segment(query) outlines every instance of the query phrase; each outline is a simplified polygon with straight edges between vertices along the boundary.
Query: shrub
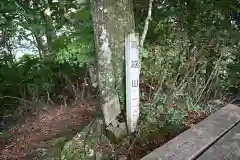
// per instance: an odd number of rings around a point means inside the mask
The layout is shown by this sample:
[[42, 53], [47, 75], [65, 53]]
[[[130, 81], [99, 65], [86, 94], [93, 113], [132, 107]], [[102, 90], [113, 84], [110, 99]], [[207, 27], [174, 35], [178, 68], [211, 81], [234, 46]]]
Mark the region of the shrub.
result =
[[[197, 114], [194, 119], [202, 118], [206, 110], [206, 102], [215, 98], [221, 98], [222, 96], [233, 83], [237, 86], [238, 79], [236, 74], [235, 78], [231, 78], [231, 82], [228, 80], [229, 76], [235, 75], [229, 72], [231, 65], [237, 68], [237, 62], [234, 62], [234, 54], [237, 51], [233, 48], [222, 45], [216, 46], [214, 49], [215, 57], [209, 57], [207, 52], [213, 52], [212, 47], [192, 47], [197, 49], [190, 54], [194, 56], [189, 57], [189, 47], [190, 43], [187, 38], [187, 37], [182, 34], [178, 36], [173, 34], [169, 38], [165, 40], [163, 46], [155, 45], [147, 45], [148, 55], [143, 60], [141, 71], [141, 111], [140, 124], [143, 123], [144, 127], [149, 126], [153, 129], [160, 131], [161, 128], [172, 126], [175, 128], [181, 128], [185, 125], [192, 125], [187, 123], [189, 122], [190, 114]], [[202, 51], [202, 56], [194, 55]], [[148, 130], [143, 129], [145, 133]]]

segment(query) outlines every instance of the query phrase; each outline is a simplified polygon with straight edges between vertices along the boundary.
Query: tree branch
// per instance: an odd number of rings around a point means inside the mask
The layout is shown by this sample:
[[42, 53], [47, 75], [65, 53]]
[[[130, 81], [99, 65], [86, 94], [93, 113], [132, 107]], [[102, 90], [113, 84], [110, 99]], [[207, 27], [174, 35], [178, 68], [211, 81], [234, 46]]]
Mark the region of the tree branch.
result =
[[154, 0], [149, 0], [148, 17], [147, 15], [147, 18], [145, 19], [145, 23], [143, 32], [141, 36], [140, 43], [140, 47], [143, 47], [144, 42], [146, 37], [149, 25], [149, 21], [151, 20], [152, 10], [152, 5]]

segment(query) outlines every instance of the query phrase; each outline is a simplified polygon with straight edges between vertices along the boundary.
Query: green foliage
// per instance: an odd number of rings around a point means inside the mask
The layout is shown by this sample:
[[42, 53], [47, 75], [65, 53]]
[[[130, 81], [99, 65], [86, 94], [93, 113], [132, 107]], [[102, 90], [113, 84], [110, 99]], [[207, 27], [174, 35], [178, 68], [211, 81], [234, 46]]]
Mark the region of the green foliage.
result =
[[82, 67], [86, 64], [90, 63], [94, 57], [93, 57], [92, 53], [94, 52], [93, 50], [93, 46], [90, 44], [82, 43], [78, 41], [76, 41], [69, 44], [68, 44], [66, 48], [60, 50], [56, 55], [56, 61], [58, 61], [60, 63], [67, 63], [71, 65], [78, 65], [81, 67]]
[[0, 132], [0, 140], [3, 141], [10, 139], [11, 136], [8, 132], [4, 131], [2, 132]]
[[78, 11], [75, 15], [79, 19], [85, 23], [77, 25], [74, 31], [68, 35], [63, 36], [57, 39], [55, 43], [55, 47], [57, 51], [56, 54], [56, 61], [60, 63], [66, 63], [70, 65], [77, 65], [81, 67], [89, 63], [93, 62], [95, 58], [94, 41], [93, 36], [94, 38], [93, 32], [93, 28], [91, 22], [89, 22], [90, 16], [90, 11], [89, 7], [84, 7], [84, 8]]
[[142, 47], [141, 49], [140, 47], [140, 56], [144, 58], [148, 58], [148, 50], [147, 49]]
[[[39, 50], [41, 58], [37, 55], [25, 55], [17, 60], [10, 56], [1, 54], [0, 71], [0, 79], [1, 83], [0, 88], [0, 101], [2, 105], [0, 107], [0, 115], [10, 112], [18, 112], [19, 106], [25, 106], [27, 110], [31, 110], [32, 103], [36, 103], [40, 101], [46, 103], [51, 102], [62, 103], [59, 97], [67, 97], [68, 100], [72, 99], [73, 94], [80, 94], [75, 92], [80, 89], [80, 85], [87, 74], [87, 66], [95, 60], [95, 55], [93, 34], [93, 30], [91, 22], [91, 11], [88, 3], [79, 3], [76, 1], [58, 1], [51, 3], [40, 0], [38, 4], [34, 3], [26, 3], [20, 0], [16, 2], [11, 0], [1, 2], [1, 11], [0, 16], [1, 20], [0, 33], [6, 33], [6, 39], [9, 44], [9, 51], [15, 52], [15, 48], [24, 48], [23, 41], [26, 41], [30, 44], [25, 44], [28, 50], [20, 52], [31, 52], [32, 46]], [[45, 11], [47, 5], [52, 12], [51, 19], [46, 18]], [[65, 87], [70, 85], [76, 88], [69, 88], [67, 92]], [[75, 12], [70, 12], [70, 10], [75, 10]], [[7, 46], [0, 46], [6, 48]]]
[[[239, 13], [240, 9], [238, 1], [227, 1], [193, 0], [189, 1], [169, 0], [167, 1], [154, 1], [152, 16], [144, 47], [139, 49], [142, 58], [141, 69], [141, 105], [140, 126], [145, 135], [157, 134], [162, 129], [167, 127], [182, 128], [188, 119], [189, 112], [204, 112], [206, 102], [210, 99], [221, 98], [229, 93], [239, 92], [240, 83], [239, 30]], [[78, 1], [60, 0], [53, 2], [40, 0], [38, 4], [25, 1], [3, 0], [0, 4], [0, 39], [6, 40], [5, 44], [0, 44], [1, 53], [0, 58], [0, 115], [10, 112], [18, 112], [17, 107], [26, 105], [28, 109], [32, 109], [32, 103], [40, 100], [46, 102], [52, 101], [59, 102], [59, 96], [65, 95], [65, 86], [79, 84], [86, 74], [88, 64], [96, 61], [93, 29], [91, 19], [91, 12], [88, 1]], [[148, 13], [148, 2], [135, 1], [135, 19], [139, 33], [143, 30], [144, 23]], [[22, 46], [21, 41], [28, 41], [27, 50], [32, 46], [39, 51], [41, 57], [34, 55], [25, 55], [17, 60], [10, 54], [17, 47]], [[118, 91], [121, 104], [125, 104], [124, 89]], [[47, 18], [44, 14], [47, 5], [52, 11], [51, 16]], [[7, 53], [1, 51], [8, 48]], [[65, 158], [71, 159], [72, 154]], [[82, 151], [78, 156], [84, 156]], [[94, 142], [96, 137], [92, 137]]]
[[228, 73], [229, 73], [227, 78], [228, 78], [227, 84], [226, 82], [227, 87], [232, 88], [236, 88], [238, 91], [238, 89], [240, 85], [240, 60], [236, 60], [238, 61], [235, 61], [229, 64], [228, 67], [229, 71]]
[[4, 144], [8, 143], [11, 138], [11, 135], [6, 131], [2, 131], [4, 132], [0, 132], [0, 145], [4, 145]]
[[87, 20], [91, 19], [91, 11], [90, 7], [83, 7], [77, 12], [76, 12], [74, 16], [77, 18], [75, 19], [79, 19], [83, 21], [89, 21]]
[[[171, 99], [166, 95], [162, 94], [158, 94], [152, 101], [153, 105], [151, 103], [147, 102], [146, 103], [146, 99], [142, 98], [143, 103], [141, 105], [140, 112], [141, 110], [141, 115], [140, 120], [144, 122], [144, 125], [150, 126], [155, 125], [155, 129], [159, 130], [167, 126], [173, 126], [176, 128], [181, 128], [186, 121], [187, 116], [188, 112], [195, 111], [195, 112], [199, 112], [203, 111], [203, 108], [198, 105], [192, 103], [195, 102], [188, 96], [174, 97], [176, 98]], [[169, 105], [169, 102], [173, 102], [171, 103]]]
[[[57, 99], [58, 95], [64, 94], [63, 90], [66, 85], [79, 79], [80, 80], [84, 78], [86, 70], [82, 67], [76, 66], [70, 66], [65, 63], [60, 64], [56, 62], [45, 59], [40, 59], [39, 57], [32, 55], [25, 55], [18, 60], [13, 62], [10, 66], [6, 65], [2, 65], [0, 72], [0, 78], [1, 82], [0, 89], [2, 96], [0, 100], [2, 105], [1, 106], [0, 113], [2, 114], [8, 111], [13, 111], [19, 106], [26, 100], [33, 102], [43, 97], [43, 99], [46, 103], [49, 100], [47, 96], [49, 94], [51, 99]], [[23, 99], [22, 101], [17, 98]]]
[[[240, 79], [238, 72], [239, 60], [238, 52], [239, 44], [236, 42], [239, 37], [239, 29], [236, 30], [234, 25], [229, 23], [225, 10], [227, 5], [230, 9], [233, 5], [230, 1], [223, 4], [215, 2], [211, 4], [204, 0], [198, 1], [189, 1], [184, 3], [172, 0], [159, 4], [156, 2], [153, 10], [153, 14], [145, 45], [148, 48], [140, 50], [140, 54], [144, 58], [141, 65], [141, 77], [142, 81], [141, 88], [141, 107], [140, 126], [145, 135], [152, 134], [145, 132], [159, 133], [164, 128], [171, 126], [174, 128], [183, 127], [190, 113], [201, 113], [205, 111], [206, 102], [211, 99], [221, 98], [229, 92], [232, 92], [235, 88], [239, 93]], [[137, 8], [136, 12], [141, 16], [136, 17], [140, 31], [143, 27], [144, 23], [142, 23], [148, 12], [141, 11]], [[146, 11], [149, 6], [145, 5]], [[160, 5], [160, 9], [156, 6]]]

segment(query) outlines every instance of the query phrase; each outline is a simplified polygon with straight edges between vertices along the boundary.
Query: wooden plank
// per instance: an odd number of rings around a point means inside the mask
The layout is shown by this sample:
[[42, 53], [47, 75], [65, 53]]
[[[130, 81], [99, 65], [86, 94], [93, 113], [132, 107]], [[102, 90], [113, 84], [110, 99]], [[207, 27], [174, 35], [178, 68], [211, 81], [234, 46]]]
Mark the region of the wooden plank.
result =
[[238, 123], [238, 124], [219, 140], [206, 151], [196, 160], [239, 160], [240, 158], [240, 123]]
[[230, 129], [238, 122], [240, 121], [240, 107], [233, 105], [229, 104], [199, 123], [193, 128], [189, 129], [157, 149], [141, 159], [144, 160], [191, 160], [195, 158], [213, 143], [220, 137]]

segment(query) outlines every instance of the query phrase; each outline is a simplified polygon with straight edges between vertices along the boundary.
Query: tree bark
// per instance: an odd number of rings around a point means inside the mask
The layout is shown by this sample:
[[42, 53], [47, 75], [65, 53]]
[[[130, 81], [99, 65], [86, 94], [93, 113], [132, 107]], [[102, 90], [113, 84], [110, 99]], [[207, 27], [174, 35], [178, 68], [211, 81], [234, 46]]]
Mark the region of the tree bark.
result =
[[56, 32], [55, 28], [53, 24], [53, 20], [51, 16], [52, 12], [50, 8], [49, 2], [50, 3], [52, 3], [48, 1], [47, 5], [46, 3], [46, 8], [44, 12], [44, 16], [46, 24], [46, 33], [48, 48], [48, 49], [50, 53], [53, 49], [53, 43], [57, 36], [56, 37]]
[[44, 44], [43, 40], [41, 36], [40, 37], [38, 33], [31, 32], [33, 33], [33, 37], [35, 38], [37, 47], [39, 52], [39, 56], [40, 58], [44, 57], [45, 53], [46, 55], [47, 50], [46, 46]]
[[7, 65], [9, 60], [12, 61], [12, 57], [9, 51], [8, 44], [8, 37], [9, 39], [7, 32], [8, 31], [5, 31], [4, 29], [0, 31], [0, 56], [1, 54], [3, 58], [6, 65]]
[[[92, 16], [95, 40], [95, 45], [97, 56], [97, 68], [98, 86], [100, 91], [101, 99], [101, 103], [104, 104], [110, 101], [115, 95], [119, 97], [119, 99], [124, 99], [125, 95], [125, 84], [124, 79], [125, 73], [124, 62], [124, 52], [125, 36], [130, 33], [135, 31], [134, 14], [133, 15], [132, 0], [92, 0], [91, 4], [92, 6]], [[124, 105], [124, 101], [122, 101], [122, 105]]]
[[134, 23], [134, 19], [131, 1], [121, 0], [115, 1], [117, 0], [100, 0], [98, 1], [92, 1], [92, 5], [93, 23], [95, 38], [95, 45], [97, 53], [98, 65], [98, 78], [99, 86], [101, 93], [102, 97], [108, 97], [108, 95], [119, 90], [118, 87], [123, 88], [124, 66], [124, 45], [125, 35], [135, 30]]

